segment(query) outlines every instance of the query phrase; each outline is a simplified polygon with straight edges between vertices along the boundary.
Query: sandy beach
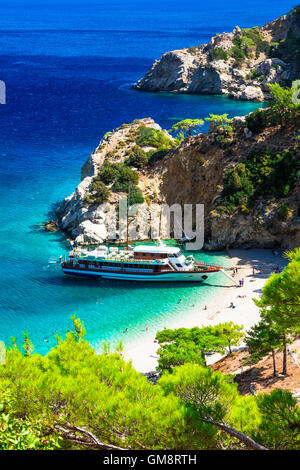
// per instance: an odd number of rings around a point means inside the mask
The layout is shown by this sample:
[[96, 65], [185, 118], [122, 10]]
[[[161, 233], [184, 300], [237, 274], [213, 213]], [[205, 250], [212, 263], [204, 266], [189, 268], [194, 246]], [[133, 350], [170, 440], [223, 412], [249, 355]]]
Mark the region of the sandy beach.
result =
[[[277, 266], [281, 269], [288, 263], [287, 259], [278, 254], [273, 254], [272, 250], [258, 249], [245, 250], [241, 249], [233, 249], [228, 252], [232, 267], [237, 267], [238, 271], [234, 278], [238, 283], [240, 279], [244, 279], [244, 287], [237, 286], [233, 283], [228, 286], [228, 281], [224, 282], [224, 288], [218, 298], [207, 304], [207, 310], [203, 310], [203, 305], [199, 305], [199, 309], [195, 308], [191, 311], [187, 311], [183, 318], [166, 324], [166, 328], [172, 328], [202, 326], [213, 325], [224, 322], [232, 321], [237, 324], [244, 326], [244, 332], [259, 321], [259, 310], [251, 299], [260, 297], [263, 287], [271, 272], [274, 272]], [[154, 371], [157, 366], [157, 352], [158, 345], [154, 342], [155, 338], [155, 333], [145, 331], [144, 337], [125, 346], [125, 360], [131, 360], [137, 371], [144, 372]], [[212, 355], [207, 358], [207, 364], [212, 363], [218, 360], [222, 356], [218, 355]], [[259, 267], [262, 272], [253, 274], [253, 267]], [[228, 308], [232, 301], [236, 308]]]

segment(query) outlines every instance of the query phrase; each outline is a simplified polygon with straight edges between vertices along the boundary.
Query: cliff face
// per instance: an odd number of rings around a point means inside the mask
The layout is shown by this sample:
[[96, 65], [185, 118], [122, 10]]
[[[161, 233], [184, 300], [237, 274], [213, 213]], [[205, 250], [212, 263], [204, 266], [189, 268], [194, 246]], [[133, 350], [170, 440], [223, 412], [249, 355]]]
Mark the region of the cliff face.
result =
[[[242, 162], [246, 162], [252, 152], [261, 153], [270, 152], [273, 156], [288, 149], [294, 153], [293, 167], [300, 168], [300, 157], [298, 133], [299, 121], [284, 128], [279, 125], [267, 128], [254, 136], [246, 126], [246, 118], [233, 118], [232, 126], [234, 130], [233, 134], [225, 139], [212, 124], [209, 134], [201, 134], [185, 139], [181, 145], [168, 151], [162, 159], [153, 164], [137, 169], [139, 187], [143, 193], [146, 202], [141, 206], [141, 216], [144, 209], [150, 207], [153, 212], [159, 210], [159, 204], [163, 202], [169, 204], [204, 204], [205, 210], [206, 249], [223, 249], [227, 246], [258, 247], [280, 247], [284, 249], [300, 246], [300, 185], [299, 174], [295, 178], [295, 183], [285, 197], [275, 197], [272, 193], [265, 197], [258, 197], [250, 211], [237, 207], [227, 213], [218, 211], [224, 183], [224, 176], [228, 170], [233, 169]], [[110, 239], [110, 230], [116, 222], [113, 210], [124, 193], [112, 193], [110, 198], [111, 210], [96, 205], [87, 206], [85, 200], [94, 177], [105, 161], [122, 162], [136, 141], [128, 136], [134, 135], [141, 125], [160, 130], [159, 126], [150, 119], [144, 119], [122, 127], [112, 133], [106, 135], [95, 152], [83, 167], [83, 179], [72, 195], [64, 200], [57, 212], [60, 220], [60, 227], [79, 242], [102, 242]], [[165, 237], [166, 221], [161, 219], [160, 236]], [[139, 239], [150, 238], [145, 232], [139, 231]], [[143, 146], [147, 151], [151, 148]]]
[[[297, 133], [297, 126], [282, 129], [278, 126], [267, 129], [254, 137], [245, 126], [245, 118], [236, 118], [232, 121], [237, 131], [229, 149], [222, 149], [216, 141], [213, 126], [209, 134], [202, 134], [186, 139], [183, 144], [172, 152], [161, 162], [144, 176], [145, 181], [144, 188], [150, 187], [152, 181], [160, 176], [159, 192], [161, 200], [166, 201], [170, 205], [176, 203], [203, 203], [205, 208], [205, 224], [206, 248], [212, 250], [223, 249], [227, 246], [256, 247], [268, 248], [279, 247], [283, 249], [292, 248], [300, 245], [300, 187], [299, 173], [293, 190], [286, 197], [278, 198], [271, 194], [267, 198], [260, 197], [249, 212], [244, 213], [239, 209], [234, 210], [229, 214], [221, 214], [215, 209], [218, 204], [217, 199], [222, 191], [225, 172], [240, 163], [245, 161], [252, 152], [262, 153], [269, 150], [273, 155], [291, 148], [295, 153], [295, 163], [300, 169], [300, 160], [299, 141], [296, 137]], [[289, 209], [283, 218], [282, 207]]]
[[140, 90], [149, 91], [174, 91], [182, 93], [221, 94], [226, 94], [233, 98], [243, 100], [262, 101], [270, 98], [267, 84], [300, 78], [299, 36], [300, 38], [300, 7], [296, 7], [293, 11], [262, 27], [258, 27], [242, 30], [237, 26], [232, 33], [222, 33], [212, 38], [208, 44], [165, 53], [160, 60], [156, 61], [146, 75], [136, 83], [133, 87]]
[[[150, 118], [145, 119], [137, 120], [130, 124], [124, 124], [119, 128], [112, 132], [108, 132], [102, 139], [99, 145], [83, 166], [82, 169], [82, 180], [75, 190], [69, 197], [65, 198], [56, 212], [59, 219], [61, 229], [65, 232], [73, 239], [80, 243], [86, 242], [91, 243], [101, 243], [112, 238], [115, 232], [116, 220], [116, 210], [120, 200], [126, 193], [112, 191], [107, 205], [97, 204], [92, 205], [86, 203], [86, 196], [90, 194], [90, 187], [95, 177], [106, 162], [113, 164], [119, 164], [124, 162], [136, 144], [136, 136], [139, 128], [144, 127], [161, 131], [161, 127]], [[148, 151], [156, 149], [150, 145], [143, 147]], [[155, 193], [155, 184], [152, 184], [151, 195]], [[170, 141], [174, 140], [164, 130], [164, 133]], [[141, 232], [140, 239], [145, 238]], [[143, 206], [147, 207], [146, 202]]]

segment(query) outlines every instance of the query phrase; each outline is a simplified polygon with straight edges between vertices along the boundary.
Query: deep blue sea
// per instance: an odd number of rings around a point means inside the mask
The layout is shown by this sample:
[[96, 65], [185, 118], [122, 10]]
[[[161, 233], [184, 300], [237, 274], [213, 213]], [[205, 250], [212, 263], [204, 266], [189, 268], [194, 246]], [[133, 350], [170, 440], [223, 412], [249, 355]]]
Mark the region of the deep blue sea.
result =
[[[129, 338], [140, 337], [146, 323], [154, 330], [176, 316], [183, 318], [186, 310], [200, 300], [203, 305], [219, 292], [226, 281], [217, 276], [207, 285], [146, 286], [67, 278], [52, 261], [67, 250], [63, 235], [38, 231], [35, 225], [49, 219], [58, 203], [72, 192], [80, 180], [80, 169], [105, 132], [133, 119], [150, 116], [167, 129], [179, 119], [207, 117], [208, 113], [242, 115], [256, 108], [257, 104], [237, 102], [218, 96], [189, 96], [161, 93], [154, 94], [132, 91], [130, 85], [145, 74], [152, 62], [168, 50], [198, 45], [207, 41], [218, 32], [231, 31], [235, 26], [246, 27], [263, 24], [290, 10], [296, 1], [274, 0], [235, 0], [207, 2], [201, 1], [154, 0], [150, 2], [141, 0], [100, 0], [47, 2], [10, 0], [0, 3], [0, 80], [6, 81], [7, 105], [0, 105], [0, 338], [7, 342], [12, 335], [21, 341], [23, 331], [28, 330], [37, 352], [45, 353], [55, 342], [52, 334], [56, 330], [63, 334], [71, 327], [70, 316], [75, 312], [85, 323], [88, 339], [97, 347], [103, 339], [125, 338], [121, 331], [129, 327]], [[208, 260], [226, 262], [225, 255], [203, 256]]]

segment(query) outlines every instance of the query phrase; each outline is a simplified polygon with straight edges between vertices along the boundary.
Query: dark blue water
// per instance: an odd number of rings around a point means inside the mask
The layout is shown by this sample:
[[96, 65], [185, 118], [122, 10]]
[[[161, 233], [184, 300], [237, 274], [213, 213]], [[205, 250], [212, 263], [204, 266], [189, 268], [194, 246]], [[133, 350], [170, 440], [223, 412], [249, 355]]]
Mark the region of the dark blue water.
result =
[[[167, 129], [178, 119], [204, 117], [211, 113], [220, 114], [226, 112], [231, 116], [245, 114], [258, 105], [248, 103], [235, 102], [224, 97], [184, 96], [162, 93], [154, 94], [132, 91], [130, 85], [146, 73], [152, 62], [167, 50], [197, 45], [206, 41], [217, 32], [230, 31], [237, 25], [244, 27], [263, 24], [290, 10], [295, 1], [215, 1], [211, 6], [201, 1], [180, 2], [176, 1], [91, 1], [84, 5], [74, 1], [57, 3], [23, 2], [14, 0], [7, 7], [6, 2], [0, 2], [0, 79], [5, 81], [7, 88], [7, 105], [0, 105], [0, 312], [1, 338], [7, 342], [12, 335], [20, 339], [22, 331], [28, 330], [38, 351], [44, 352], [54, 343], [53, 336], [54, 329], [63, 333], [71, 326], [70, 315], [75, 313], [85, 321], [89, 340], [97, 346], [103, 338], [114, 339], [128, 326], [132, 336], [140, 336], [143, 324], [148, 323], [153, 329], [178, 315], [183, 315], [200, 297], [203, 304], [221, 289], [222, 280], [218, 277], [209, 285], [200, 287], [190, 286], [137, 286], [67, 279], [52, 261], [67, 250], [62, 234], [46, 234], [37, 230], [34, 225], [49, 218], [59, 201], [72, 192], [80, 180], [80, 168], [105, 132], [133, 119], [150, 116]], [[223, 255], [208, 258], [224, 261]], [[179, 297], [185, 301], [178, 305]]]

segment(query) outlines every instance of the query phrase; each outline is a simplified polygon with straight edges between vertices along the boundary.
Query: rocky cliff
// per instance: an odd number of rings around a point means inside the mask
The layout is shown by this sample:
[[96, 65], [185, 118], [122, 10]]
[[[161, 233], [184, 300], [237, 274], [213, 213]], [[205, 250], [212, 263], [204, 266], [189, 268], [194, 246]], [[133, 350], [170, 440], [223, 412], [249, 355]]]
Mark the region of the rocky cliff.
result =
[[[136, 145], [139, 129], [151, 129], [159, 132], [160, 137], [165, 138], [167, 143], [172, 144], [173, 138], [149, 117], [144, 119], [136, 120], [130, 124], [124, 124], [116, 130], [106, 133], [98, 146], [82, 167], [82, 180], [73, 193], [63, 201], [57, 211], [61, 229], [65, 232], [78, 243], [92, 243], [103, 242], [113, 238], [115, 232], [116, 220], [116, 210], [120, 199], [126, 195], [126, 191], [122, 191], [122, 187], [115, 191], [113, 187], [107, 202], [110, 204], [87, 204], [87, 197], [91, 192], [91, 186], [101, 169], [109, 164], [111, 168], [117, 167], [123, 164], [126, 159], [138, 148], [143, 152], [156, 152], [156, 144], [148, 143], [142, 144], [144, 150]], [[160, 198], [156, 193], [156, 185], [151, 183], [150, 184], [151, 189], [147, 191], [145, 179], [143, 187], [145, 196], [150, 193], [153, 201]], [[141, 233], [139, 238], [148, 238]], [[143, 171], [138, 172], [142, 177]], [[148, 203], [144, 203], [145, 209]], [[116, 230], [117, 235], [119, 236], [118, 230]], [[113, 184], [107, 186], [111, 188]]]
[[262, 27], [256, 27], [249, 29], [241, 29], [237, 27], [230, 33], [219, 34], [212, 38], [208, 44], [164, 53], [160, 60], [156, 61], [146, 75], [133, 86], [135, 89], [147, 91], [168, 91], [184, 93], [217, 94], [226, 94], [233, 98], [243, 100], [261, 101], [269, 99], [268, 83], [285, 83], [300, 78], [300, 52], [299, 48], [300, 28], [300, 5], [289, 13]]
[[[299, 119], [284, 126], [279, 124], [255, 129], [257, 114], [252, 113], [247, 117], [234, 118], [230, 124], [230, 130], [212, 122], [209, 134], [201, 134], [187, 138], [179, 145], [150, 118], [127, 123], [103, 138], [99, 146], [84, 165], [82, 171], [82, 180], [73, 194], [64, 200], [57, 212], [61, 228], [79, 242], [102, 242], [110, 239], [110, 229], [116, 222], [113, 211], [98, 204], [87, 204], [86, 197], [90, 192], [91, 184], [105, 165], [123, 164], [130, 165], [127, 158], [139, 149], [138, 156], [152, 155], [152, 159], [140, 160], [136, 172], [138, 176], [138, 185], [145, 199], [141, 209], [150, 207], [153, 212], [159, 210], [159, 204], [163, 202], [168, 204], [203, 203], [205, 208], [205, 223], [206, 249], [223, 249], [227, 246], [292, 248], [300, 245], [300, 184]], [[139, 132], [154, 129], [169, 147], [158, 151], [156, 142], [140, 141]], [[112, 182], [109, 186], [111, 190], [109, 201], [113, 209], [125, 192], [115, 191]], [[160, 236], [165, 236], [165, 221], [161, 219]], [[138, 236], [140, 240], [150, 237], [141, 231]], [[252, 184], [249, 191], [250, 197], [242, 192]], [[232, 194], [228, 195], [228, 185]]]

